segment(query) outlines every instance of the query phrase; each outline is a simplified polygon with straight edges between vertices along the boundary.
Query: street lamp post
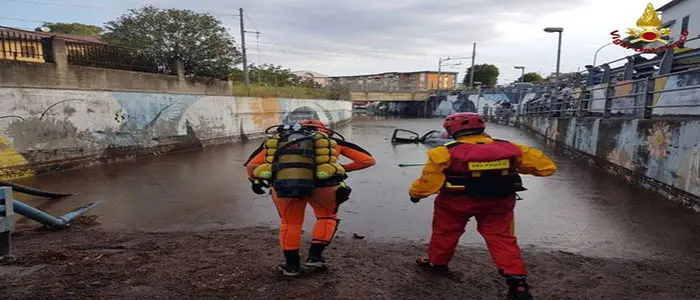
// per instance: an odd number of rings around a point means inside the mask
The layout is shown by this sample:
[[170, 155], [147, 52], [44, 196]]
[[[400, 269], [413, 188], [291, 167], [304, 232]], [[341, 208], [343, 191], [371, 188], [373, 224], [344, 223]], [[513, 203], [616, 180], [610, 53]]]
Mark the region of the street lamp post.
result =
[[592, 66], [594, 67], [596, 66], [597, 58], [599, 51], [600, 51], [604, 48], [608, 46], [614, 44], [611, 42], [602, 46], [598, 49], [596, 51], [594, 55], [593, 63]]
[[524, 82], [525, 67], [523, 66], [514, 66], [514, 69], [520, 69], [521, 71], [521, 79], [520, 81], [521, 83]]
[[443, 63], [450, 60], [459, 60], [471, 58], [472, 57], [449, 57], [445, 58], [441, 58], [439, 59], [438, 74], [438, 78], [437, 91], [439, 92], [440, 90], [442, 78], [441, 77], [441, 68]]
[[[514, 69], [520, 69], [521, 71], [521, 78], [520, 82], [523, 83], [524, 83], [525, 66], [514, 66]], [[518, 105], [521, 105], [523, 100], [523, 86], [519, 86], [518, 88], [519, 92], [519, 98]], [[517, 113], [516, 111], [516, 115], [517, 117]]]
[[558, 41], [557, 60], [555, 78], [555, 86], [552, 95], [550, 98], [551, 100], [552, 96], [557, 97], [558, 97], [559, 80], [560, 72], [561, 47], [562, 39], [563, 28], [559, 27], [546, 27], [548, 28], [544, 28], [544, 31], [548, 33], [558, 33]]
[[544, 31], [548, 33], [558, 33], [558, 41], [557, 60], [555, 78], [555, 85], [559, 86], [558, 85], [558, 83], [560, 72], [560, 68], [561, 48], [562, 38], [563, 28], [559, 27], [546, 27], [548, 28], [544, 28]]

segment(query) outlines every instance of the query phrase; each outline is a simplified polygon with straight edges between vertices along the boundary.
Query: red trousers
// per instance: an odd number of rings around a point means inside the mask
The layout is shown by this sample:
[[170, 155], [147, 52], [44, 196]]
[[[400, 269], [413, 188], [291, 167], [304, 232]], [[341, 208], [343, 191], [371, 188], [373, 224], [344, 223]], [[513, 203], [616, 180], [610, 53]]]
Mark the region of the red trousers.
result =
[[513, 231], [515, 197], [500, 199], [477, 199], [461, 195], [457, 196], [444, 193], [439, 193], [435, 201], [432, 234], [428, 249], [428, 255], [430, 262], [436, 265], [447, 265], [453, 256], [460, 237], [464, 232], [469, 218], [474, 217], [477, 223], [477, 230], [485, 239], [488, 249], [497, 268], [506, 275], [526, 275], [526, 269], [520, 253], [520, 249]]

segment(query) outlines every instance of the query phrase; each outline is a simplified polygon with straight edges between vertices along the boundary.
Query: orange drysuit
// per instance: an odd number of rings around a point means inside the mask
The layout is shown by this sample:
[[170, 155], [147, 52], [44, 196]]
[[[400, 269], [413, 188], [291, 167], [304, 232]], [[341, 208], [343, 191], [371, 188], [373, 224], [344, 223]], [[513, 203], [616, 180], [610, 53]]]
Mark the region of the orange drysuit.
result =
[[[435, 265], [447, 265], [454, 254], [459, 238], [464, 232], [468, 220], [473, 217], [477, 220], [477, 229], [484, 238], [498, 270], [507, 275], [525, 275], [526, 271], [513, 230], [515, 196], [488, 198], [479, 198], [452, 190], [453, 186], [446, 185], [447, 175], [451, 169], [450, 165], [453, 161], [449, 147], [467, 144], [477, 148], [481, 144], [490, 144], [495, 141], [485, 134], [458, 137], [457, 142], [434, 148], [428, 151], [428, 159], [420, 177], [412, 183], [409, 193], [412, 198], [424, 198], [439, 192], [435, 201], [432, 236], [428, 248], [428, 260]], [[520, 155], [515, 158], [515, 170], [520, 174], [528, 174], [536, 176], [549, 176], [555, 173], [557, 167], [542, 151], [510, 142], [514, 146], [512, 151], [519, 151]], [[463, 147], [461, 151], [477, 151], [476, 148]]]
[[[330, 243], [337, 229], [337, 223], [338, 205], [335, 192], [340, 185], [325, 186], [315, 188], [311, 197], [302, 199], [294, 198], [278, 198], [273, 189], [272, 196], [281, 219], [281, 225], [279, 237], [282, 250], [298, 250], [300, 247], [302, 227], [307, 203], [311, 206], [317, 219], [312, 233], [313, 239], [311, 243], [326, 244]], [[358, 171], [375, 165], [375, 160], [369, 152], [354, 144], [343, 140], [335, 139], [337, 143], [336, 153], [352, 160], [352, 162], [343, 165], [346, 172]], [[265, 148], [261, 145], [246, 164], [248, 178], [253, 179], [253, 172], [257, 166], [264, 163], [265, 155]]]

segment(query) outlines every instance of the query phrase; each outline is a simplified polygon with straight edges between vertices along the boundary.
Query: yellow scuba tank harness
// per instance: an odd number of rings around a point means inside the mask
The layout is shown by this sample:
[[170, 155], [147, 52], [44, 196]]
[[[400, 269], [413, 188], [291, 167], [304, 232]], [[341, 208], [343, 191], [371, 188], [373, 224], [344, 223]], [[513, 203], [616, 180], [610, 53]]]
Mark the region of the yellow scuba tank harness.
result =
[[[338, 163], [338, 154], [336, 148], [337, 142], [330, 136], [334, 134], [344, 140], [343, 136], [332, 130], [326, 129], [333, 133], [329, 135], [320, 131], [317, 127], [298, 124], [292, 125], [276, 125], [266, 129], [264, 134], [273, 135], [264, 142], [265, 155], [265, 162], [254, 169], [253, 175], [256, 180], [264, 180], [271, 184], [279, 198], [303, 198], [311, 195], [315, 187], [324, 186], [323, 182], [336, 182], [341, 185], [347, 176], [343, 166]], [[274, 135], [270, 130], [276, 129]]]

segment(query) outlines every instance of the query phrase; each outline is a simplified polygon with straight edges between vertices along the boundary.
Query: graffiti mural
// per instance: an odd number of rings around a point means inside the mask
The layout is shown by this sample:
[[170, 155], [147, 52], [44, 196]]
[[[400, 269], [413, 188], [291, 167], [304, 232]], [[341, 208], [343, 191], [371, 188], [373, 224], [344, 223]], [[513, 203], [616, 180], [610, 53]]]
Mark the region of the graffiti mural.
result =
[[165, 150], [181, 147], [202, 147], [206, 141], [227, 139], [232, 140], [251, 134], [260, 134], [267, 127], [285, 122], [295, 122], [305, 119], [319, 119], [330, 124], [346, 121], [351, 117], [351, 103], [345, 101], [234, 97], [175, 94], [59, 90], [37, 89], [0, 88], [0, 143], [0, 179], [24, 177], [33, 175], [31, 168], [21, 167], [36, 164], [58, 164], [62, 161], [87, 157], [99, 157], [132, 150], [169, 147]]
[[[664, 92], [660, 92], [655, 103], [656, 106], [681, 106], [679, 107], [658, 107], [653, 109], [653, 114], [664, 115], [700, 115], [700, 71], [695, 71], [676, 75], [672, 75], [666, 78], [665, 82], [659, 82], [656, 87], [663, 86]], [[698, 87], [696, 88], [689, 88], [691, 87]]]
[[[680, 120], [669, 120], [661, 121], [638, 119], [614, 119], [592, 118], [566, 119], [527, 117], [522, 120], [522, 124], [552, 140], [557, 140], [575, 149], [589, 154], [624, 168], [643, 177], [650, 178], [700, 197], [700, 121]], [[559, 127], [556, 135], [552, 129]], [[629, 179], [629, 175], [624, 175]]]

